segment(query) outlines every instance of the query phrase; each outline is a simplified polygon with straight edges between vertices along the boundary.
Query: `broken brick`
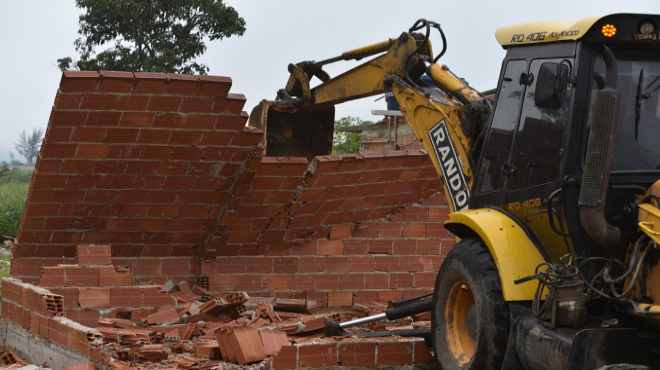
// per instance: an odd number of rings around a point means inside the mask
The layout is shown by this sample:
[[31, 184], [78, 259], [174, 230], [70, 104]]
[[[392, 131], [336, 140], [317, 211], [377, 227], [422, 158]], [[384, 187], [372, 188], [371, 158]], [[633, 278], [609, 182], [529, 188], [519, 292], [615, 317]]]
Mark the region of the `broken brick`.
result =
[[265, 354], [269, 356], [273, 356], [278, 354], [283, 346], [287, 346], [290, 345], [287, 334], [283, 332], [273, 330], [261, 329], [259, 333], [264, 350]]
[[150, 324], [169, 324], [179, 322], [180, 316], [175, 307], [176, 306], [165, 306], [160, 309], [156, 312], [147, 316], [145, 319], [146, 322]]
[[267, 355], [264, 350], [258, 330], [250, 328], [245, 328], [235, 327], [233, 328], [221, 328], [217, 333], [217, 337], [221, 354], [223, 359], [240, 364], [247, 364], [261, 361], [267, 357]]
[[274, 303], [275, 310], [282, 311], [290, 312], [303, 313], [307, 312], [314, 307], [314, 304], [305, 299], [295, 299], [281, 298], [277, 298]]
[[104, 326], [127, 329], [132, 328], [136, 328], [137, 324], [130, 320], [118, 318], [100, 318], [97, 322], [99, 326]]
[[215, 340], [201, 340], [195, 343], [195, 356], [202, 359], [219, 360], [220, 356], [219, 343]]
[[159, 362], [168, 358], [169, 354], [169, 350], [161, 344], [145, 344], [140, 347], [135, 351], [136, 355], [144, 360], [152, 362]]

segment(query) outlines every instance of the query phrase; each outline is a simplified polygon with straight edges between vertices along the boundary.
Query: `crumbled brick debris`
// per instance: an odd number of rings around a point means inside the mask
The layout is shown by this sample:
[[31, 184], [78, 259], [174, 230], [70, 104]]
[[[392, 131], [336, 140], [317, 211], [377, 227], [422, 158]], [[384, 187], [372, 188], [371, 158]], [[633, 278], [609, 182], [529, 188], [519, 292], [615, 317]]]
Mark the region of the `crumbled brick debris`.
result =
[[[411, 319], [400, 320], [395, 323], [373, 323], [366, 328], [348, 329], [349, 337], [323, 338], [323, 332], [327, 320], [342, 321], [374, 313], [386, 307], [378, 304], [333, 308], [319, 308], [311, 299], [287, 299], [263, 297], [251, 297], [245, 292], [217, 293], [185, 281], [174, 284], [166, 282], [161, 286], [128, 286], [133, 293], [144, 291], [139, 303], [168, 302], [172, 303], [140, 307], [132, 303], [137, 298], [131, 295], [124, 306], [112, 306], [105, 297], [101, 303], [89, 303], [100, 301], [97, 290], [110, 289], [102, 287], [68, 287], [78, 289], [78, 309], [63, 311], [62, 307], [69, 307], [64, 298], [44, 288], [25, 283], [13, 278], [4, 278], [2, 282], [5, 293], [2, 300], [3, 310], [8, 308], [8, 319], [21, 323], [23, 310], [28, 313], [27, 327], [32, 333], [49, 339], [57, 344], [84, 355], [97, 363], [116, 369], [228, 369], [229, 364], [276, 368], [341, 366], [345, 363], [367, 363], [387, 365], [415, 364], [416, 358], [429, 362], [428, 349], [420, 349], [423, 342], [406, 339], [378, 338], [356, 339], [366, 332], [385, 329], [399, 330], [428, 326], [428, 322], [415, 322]], [[71, 313], [82, 311], [93, 313], [94, 322], [83, 325], [70, 319]], [[373, 356], [381, 352], [379, 359], [358, 355], [353, 352], [373, 348]], [[80, 265], [65, 265], [64, 269], [75, 268]], [[101, 266], [87, 266], [93, 270]]]

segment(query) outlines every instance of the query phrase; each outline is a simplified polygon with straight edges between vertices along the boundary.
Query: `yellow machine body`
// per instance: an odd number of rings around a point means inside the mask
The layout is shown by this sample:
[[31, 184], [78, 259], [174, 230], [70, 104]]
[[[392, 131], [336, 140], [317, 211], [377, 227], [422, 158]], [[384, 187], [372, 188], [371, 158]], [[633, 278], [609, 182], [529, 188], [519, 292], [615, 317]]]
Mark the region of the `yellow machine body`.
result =
[[491, 209], [474, 209], [451, 213], [445, 225], [448, 229], [461, 238], [477, 236], [485, 243], [497, 267], [501, 282], [504, 299], [508, 301], [524, 301], [533, 299], [538, 284], [536, 280], [528, 281], [517, 285], [515, 281], [535, 274], [535, 267], [546, 261], [520, 225], [505, 214], [497, 210]]

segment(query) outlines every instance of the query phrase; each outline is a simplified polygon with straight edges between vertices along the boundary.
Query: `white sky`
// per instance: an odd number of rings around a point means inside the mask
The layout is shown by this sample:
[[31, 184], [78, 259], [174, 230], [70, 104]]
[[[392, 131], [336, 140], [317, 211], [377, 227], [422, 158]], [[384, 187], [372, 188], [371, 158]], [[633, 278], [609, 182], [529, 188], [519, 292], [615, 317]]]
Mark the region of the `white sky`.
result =
[[[211, 43], [207, 52], [200, 60], [211, 67], [210, 74], [232, 76], [234, 83], [232, 91], [243, 93], [248, 97], [247, 112], [262, 98], [273, 98], [276, 91], [285, 85], [287, 77], [286, 64], [305, 60], [319, 60], [362, 45], [397, 36], [419, 18], [428, 18], [442, 23], [448, 38], [449, 49], [442, 61], [478, 89], [495, 88], [503, 52], [493, 37], [496, 28], [522, 22], [537, 20], [570, 20], [593, 15], [602, 15], [614, 12], [660, 13], [660, 2], [656, 0], [556, 0], [552, 2], [523, 0], [476, 1], [462, 0], [409, 0], [405, 1], [347, 0], [320, 1], [316, 0], [226, 0], [246, 19], [247, 30], [244, 36]], [[78, 11], [73, 0], [3, 0], [0, 15], [0, 42], [3, 52], [0, 61], [0, 70], [4, 75], [0, 92], [0, 160], [7, 159], [20, 130], [46, 126], [50, 110], [60, 77], [55, 59], [65, 56], [74, 56], [73, 42], [76, 37]], [[384, 101], [375, 102], [373, 97], [344, 104], [337, 108], [337, 118], [348, 115], [369, 119], [371, 109], [383, 107]], [[345, 65], [326, 69], [333, 75], [345, 69]]]

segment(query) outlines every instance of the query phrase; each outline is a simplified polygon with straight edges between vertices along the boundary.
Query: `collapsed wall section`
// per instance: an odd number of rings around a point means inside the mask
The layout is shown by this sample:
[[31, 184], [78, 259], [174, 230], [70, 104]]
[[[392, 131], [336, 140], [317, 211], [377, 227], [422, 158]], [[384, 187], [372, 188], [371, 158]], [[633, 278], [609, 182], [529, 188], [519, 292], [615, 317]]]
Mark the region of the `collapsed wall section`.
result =
[[229, 93], [231, 79], [224, 77], [180, 75], [153, 73], [106, 72], [66, 72], [62, 78], [28, 195], [27, 205], [18, 236], [12, 266], [12, 275], [31, 281], [35, 280], [42, 265], [62, 263], [73, 257], [75, 245], [81, 243], [110, 243], [118, 263], [134, 266], [137, 277], [159, 275], [167, 270], [170, 275], [185, 276], [193, 274], [192, 256], [199, 254], [198, 248], [214, 225], [242, 166], [258, 149], [263, 133], [245, 128], [247, 116], [242, 110], [245, 99], [242, 95]]
[[439, 183], [432, 166], [425, 153], [415, 150], [394, 152], [384, 155], [365, 156], [361, 155], [317, 156], [310, 162], [306, 158], [264, 157], [252, 164], [234, 193], [230, 204], [205, 247], [220, 256], [239, 254], [251, 250], [266, 254], [273, 249], [286, 249], [290, 243], [301, 242], [327, 234], [332, 225], [378, 219], [383, 217], [406, 205], [425, 199], [438, 191]]

